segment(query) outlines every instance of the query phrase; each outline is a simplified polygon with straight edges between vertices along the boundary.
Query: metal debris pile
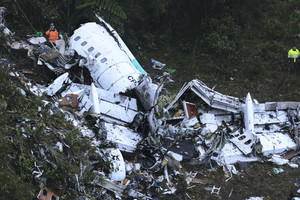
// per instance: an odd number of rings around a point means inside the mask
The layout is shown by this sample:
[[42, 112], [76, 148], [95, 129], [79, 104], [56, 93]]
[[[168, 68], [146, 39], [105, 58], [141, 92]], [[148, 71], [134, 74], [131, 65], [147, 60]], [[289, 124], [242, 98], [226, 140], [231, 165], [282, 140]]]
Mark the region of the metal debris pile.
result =
[[[99, 24], [93, 22], [84, 24], [74, 32], [67, 43], [63, 40], [58, 40], [56, 46], [51, 48], [44, 44], [45, 37], [34, 37], [22, 42], [13, 41], [9, 44], [12, 49], [27, 49], [29, 57], [33, 59], [38, 66], [46, 66], [58, 76], [52, 83], [43, 85], [26, 83], [28, 88], [33, 94], [43, 97], [51, 97], [56, 109], [60, 109], [68, 120], [81, 130], [82, 135], [93, 140], [93, 144], [96, 149], [95, 154], [87, 156], [91, 167], [81, 166], [82, 171], [75, 179], [75, 189], [85, 194], [79, 199], [90, 199], [80, 179], [87, 170], [94, 174], [93, 180], [90, 184], [94, 195], [105, 200], [112, 197], [120, 199], [159, 199], [160, 194], [175, 194], [178, 183], [173, 181], [174, 177], [182, 177], [186, 185], [202, 182], [194, 173], [188, 172], [182, 167], [181, 162], [186, 161], [197, 164], [208, 163], [212, 166], [224, 166], [231, 175], [228, 181], [236, 171], [234, 165], [239, 162], [267, 161], [279, 164], [288, 164], [292, 167], [298, 167], [299, 161], [299, 136], [300, 102], [273, 102], [259, 103], [248, 94], [246, 98], [238, 98], [222, 94], [208, 87], [199, 80], [193, 80], [185, 84], [174, 98], [164, 92], [164, 85], [172, 81], [167, 73], [160, 77], [159, 82], [155, 83], [137, 61], [115, 30], [98, 16]], [[32, 173], [39, 178], [43, 177], [42, 170], [38, 168]], [[221, 188], [214, 187], [206, 189], [218, 195]], [[61, 142], [56, 145], [64, 152], [67, 144]], [[109, 148], [98, 148], [105, 143], [110, 143]], [[101, 166], [103, 162], [110, 163], [108, 169]], [[41, 189], [40, 197], [46, 189]]]

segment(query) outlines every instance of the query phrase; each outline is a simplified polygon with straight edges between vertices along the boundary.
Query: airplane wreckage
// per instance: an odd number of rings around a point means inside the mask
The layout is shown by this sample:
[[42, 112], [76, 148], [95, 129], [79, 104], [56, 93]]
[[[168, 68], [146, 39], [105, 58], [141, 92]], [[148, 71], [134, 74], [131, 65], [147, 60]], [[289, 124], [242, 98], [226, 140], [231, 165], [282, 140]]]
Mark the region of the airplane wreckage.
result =
[[[50, 85], [29, 85], [30, 90], [35, 94], [41, 96], [45, 94], [53, 98], [57, 107], [68, 106], [75, 109], [73, 113], [64, 110], [67, 119], [71, 120], [81, 131], [83, 135], [93, 139], [95, 147], [103, 141], [111, 141], [117, 147], [96, 150], [100, 157], [111, 162], [112, 166], [109, 173], [97, 172], [97, 176], [92, 183], [96, 186], [112, 192], [119, 199], [126, 197], [138, 199], [156, 199], [159, 189], [164, 194], [170, 194], [176, 191], [171, 179], [172, 175], [183, 174], [188, 184], [197, 182], [195, 174], [187, 173], [181, 166], [180, 161], [188, 161], [196, 163], [213, 162], [226, 168], [231, 175], [236, 172], [234, 164], [240, 162], [267, 161], [298, 167], [298, 163], [293, 163], [293, 159], [299, 155], [300, 142], [298, 129], [300, 114], [300, 102], [273, 102], [259, 103], [248, 93], [246, 98], [238, 98], [222, 94], [208, 87], [202, 82], [196, 79], [184, 84], [173, 100], [163, 92], [164, 84], [172, 81], [166, 72], [155, 84], [150, 76], [141, 66], [114, 29], [98, 15], [99, 23], [92, 22], [81, 25], [69, 39], [67, 43], [61, 39], [57, 40], [56, 46], [50, 47], [44, 44], [46, 40], [44, 37], [33, 37], [22, 42], [14, 41], [8, 45], [13, 49], [26, 49], [30, 58], [34, 59], [38, 66], [46, 65], [50, 70], [56, 73], [58, 77]], [[95, 136], [95, 132], [85, 126], [82, 118], [87, 112], [96, 116], [95, 126], [101, 138]], [[85, 77], [74, 79], [71, 71], [75, 68], [86, 68], [90, 74], [89, 79]], [[147, 191], [135, 186], [141, 184], [141, 180], [130, 179], [129, 175], [139, 170]], [[123, 158], [123, 154], [133, 155], [138, 154], [138, 159], [134, 161], [127, 161]], [[164, 189], [158, 184], [165, 180], [168, 186]], [[3, 34], [12, 35], [10, 31], [4, 26]], [[214, 187], [211, 193], [218, 193], [221, 189]], [[38, 177], [42, 177], [42, 170], [37, 170]], [[66, 144], [59, 143], [61, 151]], [[160, 177], [154, 174], [160, 173]], [[98, 164], [94, 159], [93, 163]]]

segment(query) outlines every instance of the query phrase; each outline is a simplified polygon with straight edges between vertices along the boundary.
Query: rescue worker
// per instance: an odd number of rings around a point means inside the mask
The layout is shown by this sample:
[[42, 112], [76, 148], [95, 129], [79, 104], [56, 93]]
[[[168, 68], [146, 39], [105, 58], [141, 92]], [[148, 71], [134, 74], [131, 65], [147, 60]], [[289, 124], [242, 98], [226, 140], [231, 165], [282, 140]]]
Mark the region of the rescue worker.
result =
[[46, 33], [47, 36], [48, 34], [49, 38], [49, 42], [54, 45], [56, 45], [56, 41], [58, 38], [58, 32], [55, 28], [54, 24], [52, 23], [51, 22], [50, 28]]
[[299, 51], [296, 47], [295, 45], [293, 48], [289, 50], [288, 55], [288, 59], [290, 66], [290, 73], [292, 74], [296, 73], [297, 68], [298, 70], [299, 56], [300, 56]]
[[0, 7], [0, 26], [4, 26], [5, 22], [4, 20], [4, 16], [6, 9], [5, 7]]

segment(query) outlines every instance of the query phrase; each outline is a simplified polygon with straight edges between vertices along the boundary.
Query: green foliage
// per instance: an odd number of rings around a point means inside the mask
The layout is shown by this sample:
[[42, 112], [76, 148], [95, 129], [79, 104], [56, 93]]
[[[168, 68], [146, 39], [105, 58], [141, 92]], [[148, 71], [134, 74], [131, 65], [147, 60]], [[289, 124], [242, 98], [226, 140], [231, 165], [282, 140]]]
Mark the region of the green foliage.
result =
[[245, 61], [244, 68], [245, 66], [245, 71], [250, 80], [253, 80], [260, 75], [262, 75], [264, 72], [264, 68], [263, 57], [262, 59], [261, 55], [252, 55], [254, 56], [249, 56]]
[[86, 9], [96, 10], [101, 13], [103, 12], [101, 11], [105, 11], [109, 13], [119, 17], [122, 19], [127, 19], [127, 15], [119, 5], [118, 3], [113, 1], [107, 0], [87, 0], [82, 2], [78, 5], [76, 7], [77, 10], [88, 10]]
[[116, 1], [102, 0], [77, 0], [73, 1], [65, 0], [64, 2], [60, 4], [60, 9], [59, 13], [63, 18], [66, 24], [69, 28], [68, 30], [73, 29], [78, 25], [78, 22], [87, 21], [94, 19], [94, 14], [98, 12], [99, 13], [103, 16], [108, 19], [112, 18], [112, 15], [117, 17], [121, 19], [126, 19], [127, 17], [126, 13], [123, 10]]
[[280, 63], [283, 61], [285, 61], [286, 53], [288, 53], [282, 50], [284, 47], [284, 43], [281, 41], [272, 41], [268, 40], [259, 44], [258, 45], [258, 51], [261, 50], [261, 56], [263, 59], [264, 60], [272, 60], [277, 62]]
[[0, 167], [0, 199], [23, 200], [33, 199], [31, 198], [35, 196], [36, 196], [37, 193], [39, 188], [36, 188], [31, 184], [25, 182], [7, 166], [5, 161], [1, 160]]
[[145, 33], [143, 36], [143, 38], [144, 42], [148, 45], [146, 46], [152, 49], [156, 49], [157, 47], [157, 46], [155, 42], [155, 37], [156, 39], [155, 35], [154, 35], [150, 33]]
[[[46, 106], [39, 98], [24, 96], [20, 93], [17, 87], [18, 82], [13, 81], [4, 68], [0, 70], [1, 83], [0, 81], [0, 114], [1, 116], [0, 121], [1, 125], [0, 130], [0, 156], [1, 160], [0, 177], [0, 197], [4, 196], [16, 189], [21, 190], [14, 193], [12, 197], [7, 199], [32, 199], [27, 196], [32, 194], [33, 188], [27, 189], [22, 198], [22, 187], [26, 188], [27, 183], [29, 183], [28, 187], [32, 187], [36, 190], [39, 189], [39, 182], [34, 176], [33, 171], [37, 171], [35, 165], [39, 166], [44, 172], [42, 176], [46, 178], [46, 186], [55, 190], [66, 185], [75, 175], [80, 173], [80, 163], [87, 165], [86, 153], [92, 150], [89, 139], [82, 137], [81, 133], [69, 122], [64, 119], [64, 115], [60, 112], [50, 114], [49, 109], [53, 108], [49, 102]], [[57, 141], [65, 142], [64, 151], [60, 152], [56, 146]], [[58, 194], [64, 193], [59, 191]]]
[[265, 32], [265, 37], [269, 39], [280, 39], [282, 37], [281, 32], [282, 34], [281, 26], [280, 28], [281, 23], [280, 23], [279, 19], [275, 18], [268, 18], [266, 21], [265, 26], [266, 27], [264, 27], [266, 31]]
[[234, 52], [236, 49], [236, 41], [241, 31], [241, 27], [237, 25], [234, 21], [233, 17], [228, 16], [230, 17], [226, 17], [219, 19], [213, 18], [207, 22], [206, 27], [207, 25], [207, 33], [204, 34], [204, 37], [201, 42], [203, 46], [212, 52], [214, 52], [219, 55], [227, 55], [230, 53]]
[[[18, 0], [11, 0], [13, 1], [8, 1], [2, 6], [6, 6], [11, 14], [9, 21], [15, 24], [15, 29], [21, 25], [28, 27], [26, 35], [30, 32], [34, 32], [41, 31], [44, 33], [49, 27], [49, 23], [54, 23], [58, 29], [67, 32], [71, 32], [82, 23], [89, 21], [95, 21], [94, 13], [98, 12], [108, 20], [112, 19], [115, 21], [120, 21], [120, 19], [126, 19], [127, 15], [126, 14], [116, 0], [111, 1], [109, 0], [55, 0], [52, 1], [48, 0], [39, 1], [41, 0], [26, 0], [22, 1]], [[19, 21], [22, 20], [22, 23]]]
[[300, 10], [294, 10], [291, 15], [290, 18], [291, 30], [292, 34], [296, 35], [296, 36], [300, 37]]
[[119, 5], [117, 2], [115, 2], [108, 0], [104, 0], [100, 1], [97, 5], [98, 7], [98, 11], [101, 13], [104, 10], [121, 18], [122, 19], [127, 19], [127, 15], [126, 14], [123, 10]]
[[214, 52], [219, 55], [227, 55], [235, 50], [236, 47], [235, 42], [229, 39], [228, 36], [220, 34], [221, 33], [216, 32], [212, 32], [212, 33], [206, 36], [203, 42], [205, 45], [206, 43], [206, 47], [213, 52]]

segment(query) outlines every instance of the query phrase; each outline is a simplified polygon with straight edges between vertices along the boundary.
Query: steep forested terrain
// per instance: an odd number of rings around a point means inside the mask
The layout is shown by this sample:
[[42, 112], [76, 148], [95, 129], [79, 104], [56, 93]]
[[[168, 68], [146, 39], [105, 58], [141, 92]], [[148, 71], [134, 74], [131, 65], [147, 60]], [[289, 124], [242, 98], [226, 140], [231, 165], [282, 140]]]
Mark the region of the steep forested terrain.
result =
[[[176, 81], [168, 86], [170, 91], [176, 92], [184, 82], [197, 78], [211, 87], [217, 85], [216, 90], [225, 94], [242, 97], [248, 92], [259, 101], [272, 101], [287, 100], [300, 101], [300, 68], [296, 75], [290, 75], [287, 62], [287, 52], [294, 44], [300, 49], [300, 0], [188, 0], [162, 0], [72, 0], [2, 0], [0, 6], [4, 6], [8, 9], [5, 17], [7, 26], [14, 33], [17, 40], [24, 40], [26, 36], [40, 31], [44, 33], [53, 21], [59, 30], [69, 35], [82, 23], [96, 20], [93, 13], [98, 13], [118, 31], [125, 42], [149, 74], [160, 75], [162, 71], [156, 71], [151, 68], [150, 58], [154, 58], [167, 64], [167, 67], [178, 70], [171, 77]], [[61, 163], [57, 168], [51, 167], [52, 171], [48, 171], [52, 186], [63, 185], [61, 179], [67, 179], [79, 171], [79, 163], [84, 161], [82, 153], [89, 150], [88, 141], [77, 135], [77, 131], [68, 123], [64, 121], [59, 113], [51, 117], [44, 109], [44, 103], [32, 96], [24, 97], [16, 87], [21, 87], [20, 83], [7, 75], [5, 67], [1, 65], [0, 102], [0, 149], [0, 199], [30, 199], [35, 197], [40, 187], [32, 175], [32, 164], [35, 160], [30, 157], [32, 144], [37, 142], [53, 148], [60, 136], [56, 133], [61, 131], [68, 136], [68, 141], [75, 141], [70, 151], [77, 156], [77, 160], [70, 160], [66, 157], [55, 157], [57, 150], [53, 149], [52, 157]], [[277, 185], [271, 181], [289, 180], [293, 184], [290, 176], [300, 176], [299, 172], [289, 171], [286, 179], [284, 176], [271, 179], [269, 173], [254, 180], [268, 178], [268, 185], [274, 184], [272, 188], [267, 189], [268, 194], [272, 195], [272, 189], [276, 190], [273, 196], [283, 194], [282, 185]], [[0, 58], [8, 58], [13, 62], [19, 65], [33, 65], [30, 61], [12, 56], [6, 45], [7, 38], [0, 36]], [[69, 199], [73, 191], [60, 190], [56, 188], [62, 199]], [[239, 182], [249, 184], [255, 179], [251, 178], [247, 181], [240, 177], [234, 183], [236, 188]], [[30, 140], [24, 140], [24, 130], [29, 133]], [[179, 195], [177, 199], [185, 199], [185, 195]], [[253, 168], [255, 172], [260, 168], [255, 165]], [[221, 177], [220, 184], [224, 182], [224, 177]], [[263, 173], [267, 173], [269, 169], [263, 169]], [[194, 191], [194, 195], [202, 195]], [[210, 199], [209, 195], [202, 199]], [[44, 128], [52, 127], [51, 131]], [[40, 133], [46, 134], [41, 138]], [[14, 134], [14, 138], [8, 137]], [[288, 190], [284, 195], [289, 194]]]
[[143, 0], [111, 1], [106, 0], [44, 1], [29, 0], [21, 1], [4, 1], [4, 6], [8, 7], [7, 22], [21, 39], [28, 34], [33, 34], [38, 31], [45, 32], [52, 21], [58, 29], [70, 35], [82, 23], [89, 21], [96, 21], [94, 13], [100, 14], [117, 30], [138, 59], [149, 72], [151, 57], [155, 58], [164, 62], [169, 66], [179, 71], [174, 77], [178, 84], [173, 88], [178, 88], [183, 82], [197, 77], [211, 86], [218, 84], [219, 90], [234, 95], [243, 96], [249, 91], [261, 101], [272, 100], [274, 92], [269, 92], [278, 89], [283, 96], [276, 99], [295, 100], [300, 97], [295, 86], [299, 86], [296, 76], [290, 77], [288, 72], [287, 53], [292, 46], [299, 44], [300, 24], [300, 9], [298, 0], [288, 0], [284, 1], [268, 0], [261, 1], [257, 0], [247, 1], [238, 0], [188, 1], [160, 1], [156, 0], [148, 1]]

